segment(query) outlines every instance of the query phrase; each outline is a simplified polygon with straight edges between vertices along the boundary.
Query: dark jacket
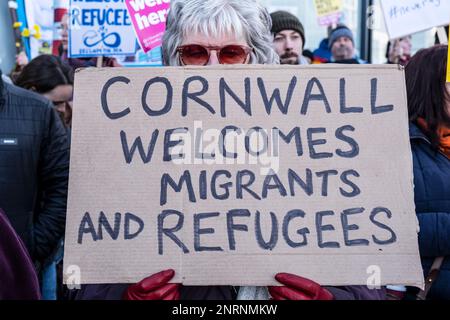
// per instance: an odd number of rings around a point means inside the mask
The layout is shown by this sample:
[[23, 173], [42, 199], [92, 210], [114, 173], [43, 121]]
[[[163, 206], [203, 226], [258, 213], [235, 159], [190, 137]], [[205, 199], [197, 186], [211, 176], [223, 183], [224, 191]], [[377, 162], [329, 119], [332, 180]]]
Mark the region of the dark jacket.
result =
[[329, 48], [329, 40], [330, 39], [326, 38], [321, 41], [318, 49], [314, 50], [313, 54], [315, 63], [328, 63], [332, 58], [332, 54]]
[[64, 234], [65, 226], [69, 165], [69, 148], [67, 134], [63, 124], [50, 101], [37, 94], [0, 81], [0, 207], [4, 209], [14, 229], [24, 242], [33, 260], [41, 261], [47, 258], [55, 249]]
[[424, 276], [427, 276], [435, 257], [442, 256], [447, 256], [442, 266], [440, 274], [437, 280], [433, 285], [428, 298], [435, 299], [450, 299], [450, 181], [450, 160], [440, 152], [433, 149], [430, 142], [424, 133], [415, 125], [411, 123], [410, 130], [410, 137], [413, 155], [414, 171], [415, 198], [416, 212], [420, 224], [419, 242], [420, 251], [424, 272]]
[[[237, 295], [238, 287], [224, 286], [199, 286], [195, 287], [187, 286], [182, 286], [180, 292], [180, 300], [235, 300]], [[71, 292], [69, 299], [84, 300], [120, 300], [128, 285], [124, 284], [110, 284], [94, 285], [83, 285], [80, 290]], [[371, 290], [364, 286], [348, 286], [344, 287], [326, 287], [334, 296], [336, 300], [385, 300], [385, 289]]]
[[40, 298], [39, 286], [37, 276], [26, 248], [21, 240], [17, 235], [2, 210], [0, 208], [0, 300], [35, 300]]

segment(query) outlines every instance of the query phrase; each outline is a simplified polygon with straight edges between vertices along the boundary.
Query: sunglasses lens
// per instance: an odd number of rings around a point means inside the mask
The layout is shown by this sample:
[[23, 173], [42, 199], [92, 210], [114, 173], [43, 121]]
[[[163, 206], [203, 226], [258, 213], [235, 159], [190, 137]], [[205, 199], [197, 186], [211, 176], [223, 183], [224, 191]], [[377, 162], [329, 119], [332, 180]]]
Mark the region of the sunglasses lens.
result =
[[247, 53], [246, 52], [242, 47], [235, 45], [230, 45], [222, 48], [219, 55], [219, 59], [222, 64], [240, 64], [244, 63], [247, 57]]
[[181, 55], [182, 62], [186, 65], [205, 65], [208, 61], [209, 58], [207, 50], [203, 47], [199, 45], [189, 45], [184, 47], [183, 47]]

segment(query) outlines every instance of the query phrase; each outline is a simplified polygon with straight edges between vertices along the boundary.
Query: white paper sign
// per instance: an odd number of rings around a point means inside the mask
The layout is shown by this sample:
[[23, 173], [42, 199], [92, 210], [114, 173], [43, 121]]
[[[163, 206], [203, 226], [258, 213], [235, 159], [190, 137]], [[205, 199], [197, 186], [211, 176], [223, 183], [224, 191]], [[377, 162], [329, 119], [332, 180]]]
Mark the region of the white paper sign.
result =
[[136, 39], [129, 14], [123, 1], [119, 1], [99, 0], [94, 2], [83, 0], [71, 0], [70, 5], [69, 56], [74, 58], [81, 57], [89, 57], [117, 55], [134, 55], [136, 48]]
[[436, 0], [381, 0], [382, 9], [385, 17], [386, 25], [390, 39], [395, 39], [439, 26], [447, 25], [450, 21], [450, 1]]

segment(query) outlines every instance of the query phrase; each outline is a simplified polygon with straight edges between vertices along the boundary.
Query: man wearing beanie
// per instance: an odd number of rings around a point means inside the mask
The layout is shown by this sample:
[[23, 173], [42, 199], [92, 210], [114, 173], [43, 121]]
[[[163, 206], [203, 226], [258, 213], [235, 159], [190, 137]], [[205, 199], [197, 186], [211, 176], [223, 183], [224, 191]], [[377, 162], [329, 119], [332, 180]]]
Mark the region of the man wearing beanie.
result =
[[331, 32], [329, 38], [329, 47], [332, 53], [332, 63], [358, 64], [366, 63], [364, 61], [357, 59], [355, 53], [355, 49], [354, 36], [352, 32], [348, 27], [344, 25], [340, 25]]
[[272, 27], [271, 31], [274, 36], [274, 49], [280, 57], [280, 64], [308, 64], [307, 60], [302, 55], [305, 42], [305, 34], [303, 26], [297, 17], [290, 13], [285, 11], [277, 11], [272, 13], [271, 12], [272, 23]]

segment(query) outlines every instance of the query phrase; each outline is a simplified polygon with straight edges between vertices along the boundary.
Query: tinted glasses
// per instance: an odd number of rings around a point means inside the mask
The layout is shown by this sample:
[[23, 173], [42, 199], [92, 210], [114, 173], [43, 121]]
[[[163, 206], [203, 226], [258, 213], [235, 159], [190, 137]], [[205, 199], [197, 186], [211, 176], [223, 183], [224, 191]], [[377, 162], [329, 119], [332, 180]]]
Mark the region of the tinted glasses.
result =
[[196, 44], [189, 44], [187, 45], [179, 46], [177, 49], [180, 55], [181, 62], [185, 65], [206, 65], [210, 58], [211, 50], [215, 50], [220, 64], [242, 64], [246, 62], [247, 57], [252, 50], [251, 48], [245, 46], [237, 45], [227, 45], [222, 47], [214, 46], [204, 46]]

